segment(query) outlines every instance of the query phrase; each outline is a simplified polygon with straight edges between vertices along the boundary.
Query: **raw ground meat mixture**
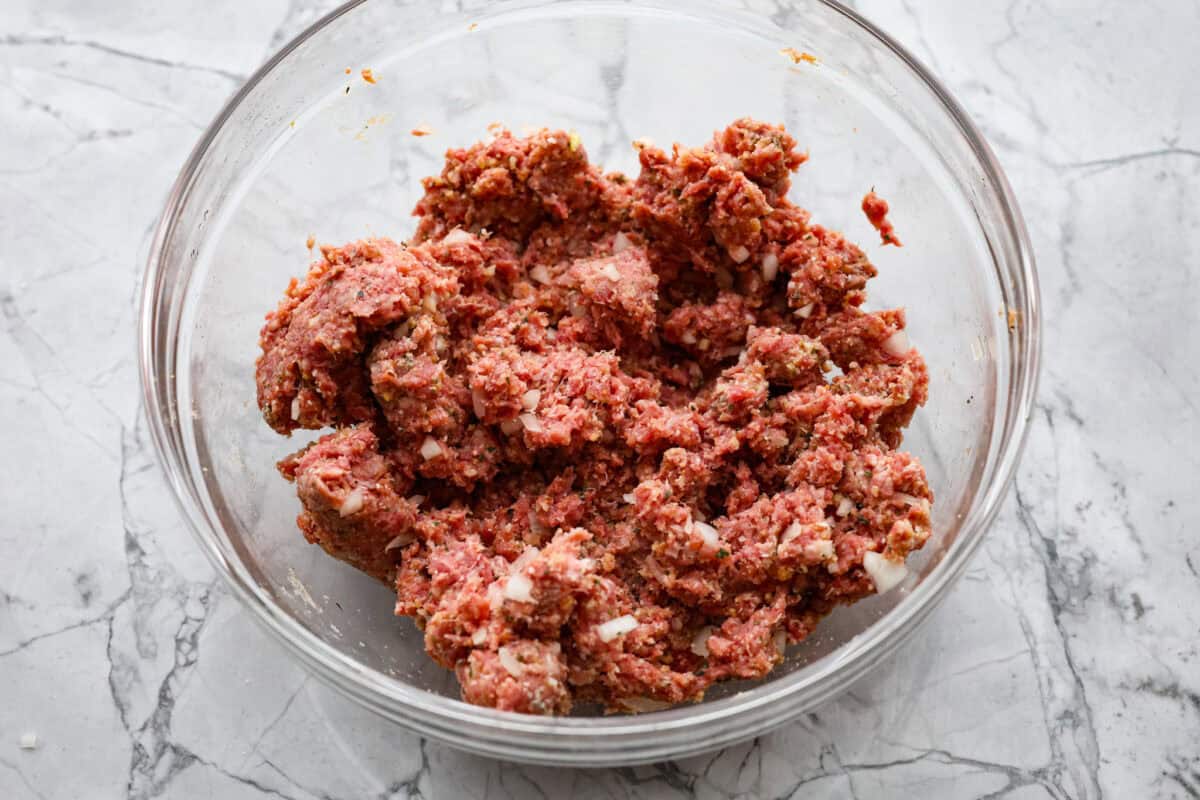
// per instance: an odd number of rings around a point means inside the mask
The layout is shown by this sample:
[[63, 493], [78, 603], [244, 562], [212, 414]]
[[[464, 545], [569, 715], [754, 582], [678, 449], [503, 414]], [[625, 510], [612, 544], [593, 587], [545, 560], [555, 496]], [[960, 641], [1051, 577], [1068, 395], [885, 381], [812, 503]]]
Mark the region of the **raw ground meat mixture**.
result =
[[928, 388], [926, 365], [906, 339], [904, 310], [864, 311], [865, 286], [876, 271], [861, 250], [787, 200], [791, 174], [806, 160], [784, 128], [742, 118], [698, 148], [638, 146], [641, 171], [635, 180], [591, 165], [577, 135], [545, 129], [523, 139], [497, 128], [489, 141], [449, 151], [441, 175], [425, 179], [416, 234], [408, 243], [376, 238], [323, 249], [304, 281], [293, 281], [262, 331], [257, 373], [258, 403], [267, 422], [282, 435], [300, 428], [335, 430], [278, 464], [304, 506], [297, 523], [309, 542], [397, 589], [396, 613], [416, 620], [431, 658], [456, 672], [467, 702], [526, 713], [565, 714], [577, 703], [599, 703], [611, 711], [647, 711], [698, 698], [717, 680], [763, 677], [835, 607], [887, 589], [903, 576], [903, 559], [929, 537], [931, 493], [921, 463], [896, 447]]

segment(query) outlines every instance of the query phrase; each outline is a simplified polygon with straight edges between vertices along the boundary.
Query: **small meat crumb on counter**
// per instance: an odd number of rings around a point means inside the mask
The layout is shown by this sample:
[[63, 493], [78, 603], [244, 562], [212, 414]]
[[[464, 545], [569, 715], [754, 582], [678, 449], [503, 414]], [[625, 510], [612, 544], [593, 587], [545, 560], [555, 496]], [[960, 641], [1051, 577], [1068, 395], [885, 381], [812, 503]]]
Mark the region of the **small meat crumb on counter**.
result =
[[422, 137], [431, 135], [434, 132], [431, 126], [425, 124], [421, 124], [411, 129], [410, 134], [417, 137]]
[[889, 204], [872, 189], [863, 197], [862, 208], [872, 226], [880, 233], [882, 244], [900, 247], [902, 244], [896, 234], [893, 224], [888, 220]]
[[[908, 339], [904, 309], [864, 310], [867, 283], [878, 272], [863, 250], [787, 199], [792, 175], [807, 158], [781, 126], [741, 118], [698, 147], [634, 144], [640, 173], [629, 177], [594, 166], [578, 133], [543, 129], [521, 136], [494, 125], [486, 142], [448, 149], [441, 173], [424, 179], [416, 232], [408, 241], [374, 238], [320, 248], [304, 279], [293, 279], [261, 331], [256, 400], [266, 421], [276, 432], [333, 429], [277, 464], [300, 498], [299, 530], [308, 541], [395, 589], [395, 614], [414, 618], [431, 659], [456, 673], [465, 701], [512, 712], [554, 715], [591, 703], [615, 713], [647, 713], [700, 698], [718, 681], [763, 678], [836, 607], [904, 585], [906, 557], [928, 540], [933, 496], [920, 461], [899, 449], [905, 428], [928, 395], [926, 362]], [[871, 194], [863, 206], [885, 226], [887, 205]]]
[[374, 84], [377, 82], [372, 70], [373, 69], [365, 68], [361, 70], [361, 76], [364, 81], [370, 84]]

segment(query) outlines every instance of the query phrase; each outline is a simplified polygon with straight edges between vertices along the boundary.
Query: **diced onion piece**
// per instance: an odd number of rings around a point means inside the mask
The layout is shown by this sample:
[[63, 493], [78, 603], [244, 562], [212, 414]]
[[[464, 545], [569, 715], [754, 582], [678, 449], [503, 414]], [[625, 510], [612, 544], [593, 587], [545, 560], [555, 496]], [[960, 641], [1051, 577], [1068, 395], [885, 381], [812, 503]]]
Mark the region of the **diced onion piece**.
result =
[[780, 545], [786, 545], [798, 537], [802, 531], [802, 527], [798, 521], [793, 521], [785, 530], [779, 542]]
[[427, 498], [423, 495], [415, 494], [407, 498], [407, 502], [415, 506], [420, 506]]
[[38, 746], [38, 737], [36, 733], [30, 732], [21, 735], [19, 742], [19, 747], [24, 750], [35, 750]]
[[442, 244], [451, 245], [461, 243], [469, 242], [474, 238], [467, 232], [457, 227], [451, 231], [442, 239]]
[[532, 532], [540, 536], [550, 531], [542, 523], [534, 510], [532, 509], [528, 513], [528, 518]]
[[977, 337], [971, 341], [970, 345], [972, 353], [973, 360], [978, 361], [982, 360], [984, 357], [984, 348], [981, 339]]
[[688, 345], [692, 345], [697, 342], [697, 338], [694, 332], [690, 330], [685, 330], [680, 336], [681, 343]]
[[628, 236], [623, 232], [618, 232], [614, 238], [613, 245], [613, 253], [616, 254], [623, 252], [631, 247], [632, 243]]
[[[503, 589], [502, 597], [519, 602], [533, 602], [532, 589], [532, 582], [524, 573], [525, 568], [539, 555], [540, 551], [537, 547], [528, 547], [522, 553], [510, 566], [510, 572]], [[530, 517], [532, 522], [533, 516], [532, 511]]]
[[907, 575], [907, 567], [902, 563], [885, 558], [882, 554], [872, 551], [867, 551], [863, 557], [863, 566], [875, 585], [877, 592], [882, 594], [893, 588], [905, 579]]
[[443, 454], [443, 449], [439, 443], [431, 437], [426, 436], [420, 448], [420, 453], [424, 460], [431, 460]]
[[786, 632], [782, 630], [778, 630], [773, 635], [773, 643], [777, 651], [781, 657], [785, 655], [787, 644], [787, 637]]
[[603, 642], [609, 642], [617, 637], [630, 632], [637, 628], [639, 624], [636, 618], [632, 615], [627, 614], [608, 621], [597, 626], [596, 629], [597, 634]]
[[720, 542], [719, 534], [716, 528], [706, 522], [696, 521], [693, 524], [693, 528], [700, 536], [708, 548], [712, 549], [716, 549]]
[[694, 637], [690, 649], [695, 654], [701, 657], [707, 657], [709, 654], [707, 643], [708, 639], [712, 636], [715, 630], [713, 626], [704, 626]]
[[525, 671], [525, 665], [518, 661], [508, 646], [504, 646], [498, 649], [499, 662], [504, 669], [513, 677], [521, 677]]
[[540, 401], [541, 395], [541, 391], [537, 389], [532, 389], [522, 394], [521, 399], [521, 404], [526, 411], [532, 411], [536, 409]]
[[520, 602], [533, 602], [532, 591], [532, 583], [529, 578], [518, 572], [509, 575], [503, 590], [503, 596], [507, 599]]
[[398, 535], [389, 542], [385, 547], [385, 552], [389, 552], [395, 549], [405, 547], [415, 541], [415, 537], [410, 533]]
[[666, 702], [640, 696], [636, 697], [621, 698], [618, 702], [631, 711], [638, 713], [645, 713], [663, 710], [669, 708], [671, 704]]
[[844, 517], [851, 513], [855, 508], [855, 503], [849, 498], [845, 496], [842, 496], [839, 501], [835, 514], [839, 517]]
[[538, 547], [528, 547], [523, 550], [521, 554], [510, 566], [510, 572], [522, 572], [528, 564], [529, 564], [541, 553]]
[[503, 433], [507, 435], [512, 435], [518, 433], [523, 427], [521, 422], [518, 418], [511, 420], [506, 420], [500, 423], [500, 427]]
[[895, 499], [911, 506], [927, 507], [929, 504], [929, 500], [917, 496], [902, 492], [896, 492], [893, 496]]
[[499, 581], [493, 581], [488, 587], [486, 594], [486, 598], [488, 603], [489, 609], [499, 609], [503, 604], [503, 590]]
[[483, 395], [477, 390], [473, 389], [471, 393], [473, 410], [477, 418], [481, 420], [484, 418], [485, 412], [485, 403]]
[[750, 257], [750, 251], [744, 246], [740, 245], [728, 251], [729, 256], [738, 264], [744, 263]]
[[521, 424], [528, 432], [536, 434], [544, 432], [544, 428], [536, 415], [529, 413], [522, 413], [518, 418]]
[[636, 498], [633, 492], [629, 492], [622, 495], [622, 499], [627, 503], [632, 504], [636, 502]]
[[814, 308], [815, 303], [810, 303], [803, 306], [795, 311], [795, 316], [806, 319], [810, 317]]
[[291, 416], [294, 421], [299, 421], [301, 414], [301, 406], [299, 395], [293, 398], [291, 405]]
[[484, 627], [478, 627], [472, 635], [471, 640], [472, 644], [476, 646], [480, 646], [484, 644], [488, 637], [488, 630]]
[[885, 351], [891, 355], [898, 357], [902, 357], [910, 351], [911, 345], [907, 334], [905, 330], [899, 329], [882, 342], [882, 346]]
[[346, 496], [339, 508], [339, 516], [344, 518], [358, 512], [363, 508], [365, 493], [362, 487], [357, 487]]
[[836, 560], [836, 551], [832, 540], [822, 539], [811, 541], [806, 547], [806, 554], [811, 558], [815, 558], [822, 561], [832, 561]]
[[608, 263], [603, 267], [602, 272], [606, 277], [615, 282], [619, 282], [621, 279], [621, 274], [614, 264]]
[[778, 256], [773, 252], [768, 252], [763, 258], [761, 264], [762, 275], [765, 281], [770, 282], [774, 281], [778, 273]]
[[529, 270], [529, 276], [535, 281], [542, 284], [548, 284], [551, 282], [551, 278], [548, 269], [545, 265], [539, 264]]
[[438, 310], [438, 300], [436, 294], [430, 293], [423, 298], [422, 305], [427, 312], [434, 313]]

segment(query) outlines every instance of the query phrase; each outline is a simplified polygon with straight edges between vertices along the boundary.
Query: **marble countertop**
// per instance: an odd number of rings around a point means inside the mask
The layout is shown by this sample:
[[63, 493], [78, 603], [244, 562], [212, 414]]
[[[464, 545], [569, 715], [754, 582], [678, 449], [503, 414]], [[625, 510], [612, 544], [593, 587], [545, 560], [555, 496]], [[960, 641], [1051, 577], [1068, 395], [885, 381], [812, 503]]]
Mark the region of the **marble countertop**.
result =
[[186, 533], [153, 459], [139, 405], [134, 352], [135, 295], [152, 228], [171, 181], [211, 115], [262, 60], [332, 5], [322, 0], [178, 0], [160, 3], [6, 0], [0, 46], [0, 502], [7, 516], [0, 530], [0, 797], [9, 798], [589, 798], [1200, 798], [1200, 469], [1200, 95], [1199, 3], [860, 1], [857, 8], [892, 32], [944, 79], [988, 135], [1020, 198], [1040, 263], [1046, 322], [1042, 388], [1023, 466], [993, 530], [965, 576], [922, 632], [896, 658], [848, 692], [777, 732], [718, 753], [662, 765], [580, 772], [497, 763], [408, 736], [335, 697], [298, 666], [241, 611]]

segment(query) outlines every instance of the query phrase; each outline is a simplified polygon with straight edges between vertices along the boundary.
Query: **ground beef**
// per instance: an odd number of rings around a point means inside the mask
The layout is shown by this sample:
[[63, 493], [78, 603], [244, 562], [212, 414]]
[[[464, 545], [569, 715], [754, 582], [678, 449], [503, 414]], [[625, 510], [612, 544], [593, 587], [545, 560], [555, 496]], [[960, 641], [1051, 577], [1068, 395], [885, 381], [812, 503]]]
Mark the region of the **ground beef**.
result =
[[861, 207], [871, 224], [879, 232], [883, 245], [891, 244], [897, 246], [903, 246], [895, 232], [894, 226], [887, 217], [889, 210], [889, 205], [887, 201], [877, 195], [873, 189], [864, 196]]
[[[466, 701], [519, 712], [564, 715], [577, 703], [598, 703], [612, 711], [644, 711], [699, 698], [716, 680], [763, 677], [834, 608], [885, 588], [905, 557], [928, 539], [932, 496], [920, 463], [898, 448], [904, 428], [927, 396], [928, 374], [920, 354], [907, 343], [903, 310], [864, 311], [865, 286], [876, 271], [863, 251], [786, 199], [791, 175], [806, 158], [783, 128], [743, 118], [698, 148], [638, 146], [642, 170], [636, 180], [598, 170], [574, 134], [543, 130], [522, 139], [499, 129], [488, 142], [449, 151], [441, 175], [427, 179], [412, 242], [373, 239], [325, 249], [303, 281], [293, 281], [263, 329], [256, 377], [259, 407], [278, 432], [331, 427], [335, 430], [278, 465], [301, 499], [300, 529], [311, 543], [396, 588], [396, 613], [416, 619], [432, 659], [456, 672]], [[863, 207], [885, 235], [886, 205], [869, 195]]]

